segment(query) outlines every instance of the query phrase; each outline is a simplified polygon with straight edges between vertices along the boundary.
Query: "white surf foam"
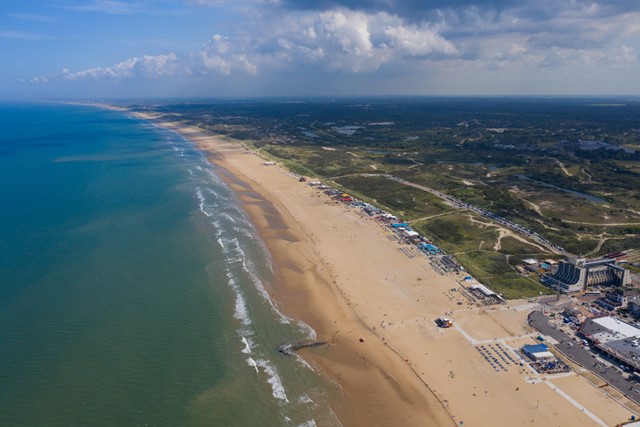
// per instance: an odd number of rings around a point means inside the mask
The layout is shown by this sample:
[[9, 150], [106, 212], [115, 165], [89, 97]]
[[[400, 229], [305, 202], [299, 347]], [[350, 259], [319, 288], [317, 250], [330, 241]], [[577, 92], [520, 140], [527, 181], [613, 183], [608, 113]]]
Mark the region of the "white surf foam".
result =
[[225, 212], [218, 212], [218, 216], [226, 219], [231, 222], [231, 223], [236, 224], [236, 220], [229, 214]]
[[[224, 230], [224, 226], [219, 229], [223, 231], [217, 240], [219, 244], [223, 251], [223, 254], [227, 255], [226, 260], [233, 262], [239, 262], [243, 260], [244, 254], [243, 250], [238, 250], [238, 243], [237, 238], [234, 237], [230, 238], [225, 235]], [[232, 259], [231, 255], [236, 255]]]
[[248, 326], [252, 323], [248, 313], [248, 311], [245, 300], [240, 293], [236, 293], [236, 300], [234, 313], [234, 317], [239, 320], [244, 324], [242, 325]]
[[257, 365], [262, 368], [268, 377], [267, 382], [271, 385], [272, 391], [273, 396], [278, 399], [284, 402], [289, 402], [289, 401], [286, 395], [285, 390], [280, 378], [275, 369], [271, 364], [271, 363], [264, 359], [260, 359], [257, 361]]
[[306, 332], [306, 338], [310, 340], [315, 340], [317, 339], [317, 335], [315, 330], [310, 326], [304, 322], [299, 320], [295, 322], [297, 324], [299, 328]]
[[315, 402], [306, 394], [304, 394], [298, 398], [298, 403], [303, 404], [307, 404], [312, 403], [310, 404], [315, 404]]
[[293, 355], [297, 363], [298, 363], [303, 367], [308, 369], [313, 372], [316, 372], [316, 370], [304, 359], [296, 353]]
[[232, 229], [247, 238], [253, 241], [255, 240], [255, 237], [250, 231], [243, 227], [235, 226]]
[[196, 187], [195, 189], [195, 193], [198, 200], [199, 209], [205, 216], [209, 217], [209, 218], [213, 216], [213, 206], [209, 206], [206, 199], [202, 189], [201, 187]]
[[259, 370], [256, 362], [253, 358], [249, 357], [245, 360], [247, 360], [248, 365], [254, 368], [257, 374], [258, 372], [259, 374]]
[[244, 347], [241, 351], [242, 353], [247, 354], [251, 354], [251, 347], [252, 349], [250, 342], [245, 338], [247, 337], [242, 336], [241, 339], [244, 345]]
[[236, 297], [234, 311], [234, 317], [242, 322], [245, 327], [251, 325], [251, 320], [245, 299], [239, 287], [230, 271], [227, 271], [228, 285], [234, 290]]
[[248, 273], [255, 287], [263, 299], [268, 302], [272, 309], [279, 317], [280, 323], [285, 324], [290, 324], [292, 320], [281, 312], [274, 303], [271, 298], [259, 277], [248, 267], [244, 259], [242, 265], [245, 272]]

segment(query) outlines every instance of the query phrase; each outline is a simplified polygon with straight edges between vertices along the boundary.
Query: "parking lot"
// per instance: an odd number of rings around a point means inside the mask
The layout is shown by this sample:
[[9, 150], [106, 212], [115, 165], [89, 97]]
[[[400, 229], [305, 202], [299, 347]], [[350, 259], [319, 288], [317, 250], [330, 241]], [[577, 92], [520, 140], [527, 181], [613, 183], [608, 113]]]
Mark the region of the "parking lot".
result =
[[566, 333], [558, 329], [551, 326], [547, 317], [539, 311], [534, 311], [529, 316], [529, 324], [544, 335], [550, 336], [559, 342], [554, 346], [574, 362], [596, 374], [609, 384], [617, 389], [637, 404], [640, 404], [640, 384], [635, 381], [626, 379], [621, 372], [616, 369], [607, 367], [596, 358], [594, 353], [583, 348]]

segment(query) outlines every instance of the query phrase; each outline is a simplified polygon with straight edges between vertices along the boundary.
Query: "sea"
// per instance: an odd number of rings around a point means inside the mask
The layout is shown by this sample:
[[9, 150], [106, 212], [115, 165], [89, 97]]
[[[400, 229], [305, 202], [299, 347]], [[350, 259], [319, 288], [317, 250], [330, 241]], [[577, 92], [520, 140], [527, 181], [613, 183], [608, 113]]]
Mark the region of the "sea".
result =
[[268, 295], [276, 280], [268, 253], [234, 194], [219, 177], [217, 169], [189, 141], [172, 132], [124, 113], [81, 104], [0, 104], [0, 426], [340, 426], [328, 403], [335, 386], [300, 358], [282, 355], [278, 350], [280, 345], [314, 338], [314, 331], [304, 324], [286, 316]]

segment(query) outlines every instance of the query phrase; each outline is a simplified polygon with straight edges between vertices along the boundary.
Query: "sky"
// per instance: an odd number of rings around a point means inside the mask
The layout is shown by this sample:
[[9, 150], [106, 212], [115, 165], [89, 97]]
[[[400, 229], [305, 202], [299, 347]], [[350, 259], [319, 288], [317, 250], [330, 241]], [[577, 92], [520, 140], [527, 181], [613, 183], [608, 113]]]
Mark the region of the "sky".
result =
[[185, 97], [434, 95], [640, 95], [640, 0], [118, 0], [4, 0], [0, 2], [0, 99]]

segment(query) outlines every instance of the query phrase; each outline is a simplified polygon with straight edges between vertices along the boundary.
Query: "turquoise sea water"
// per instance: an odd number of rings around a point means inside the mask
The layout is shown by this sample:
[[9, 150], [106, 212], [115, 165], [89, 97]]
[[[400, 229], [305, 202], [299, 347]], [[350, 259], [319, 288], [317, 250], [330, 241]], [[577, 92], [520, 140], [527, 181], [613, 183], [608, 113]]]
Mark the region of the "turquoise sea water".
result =
[[308, 328], [280, 314], [264, 292], [274, 281], [268, 256], [232, 193], [226, 188], [202, 154], [177, 135], [121, 113], [82, 105], [0, 105], [0, 384], [0, 426], [304, 426], [338, 425], [326, 403], [327, 384], [300, 359], [279, 356], [276, 346], [313, 335]]

